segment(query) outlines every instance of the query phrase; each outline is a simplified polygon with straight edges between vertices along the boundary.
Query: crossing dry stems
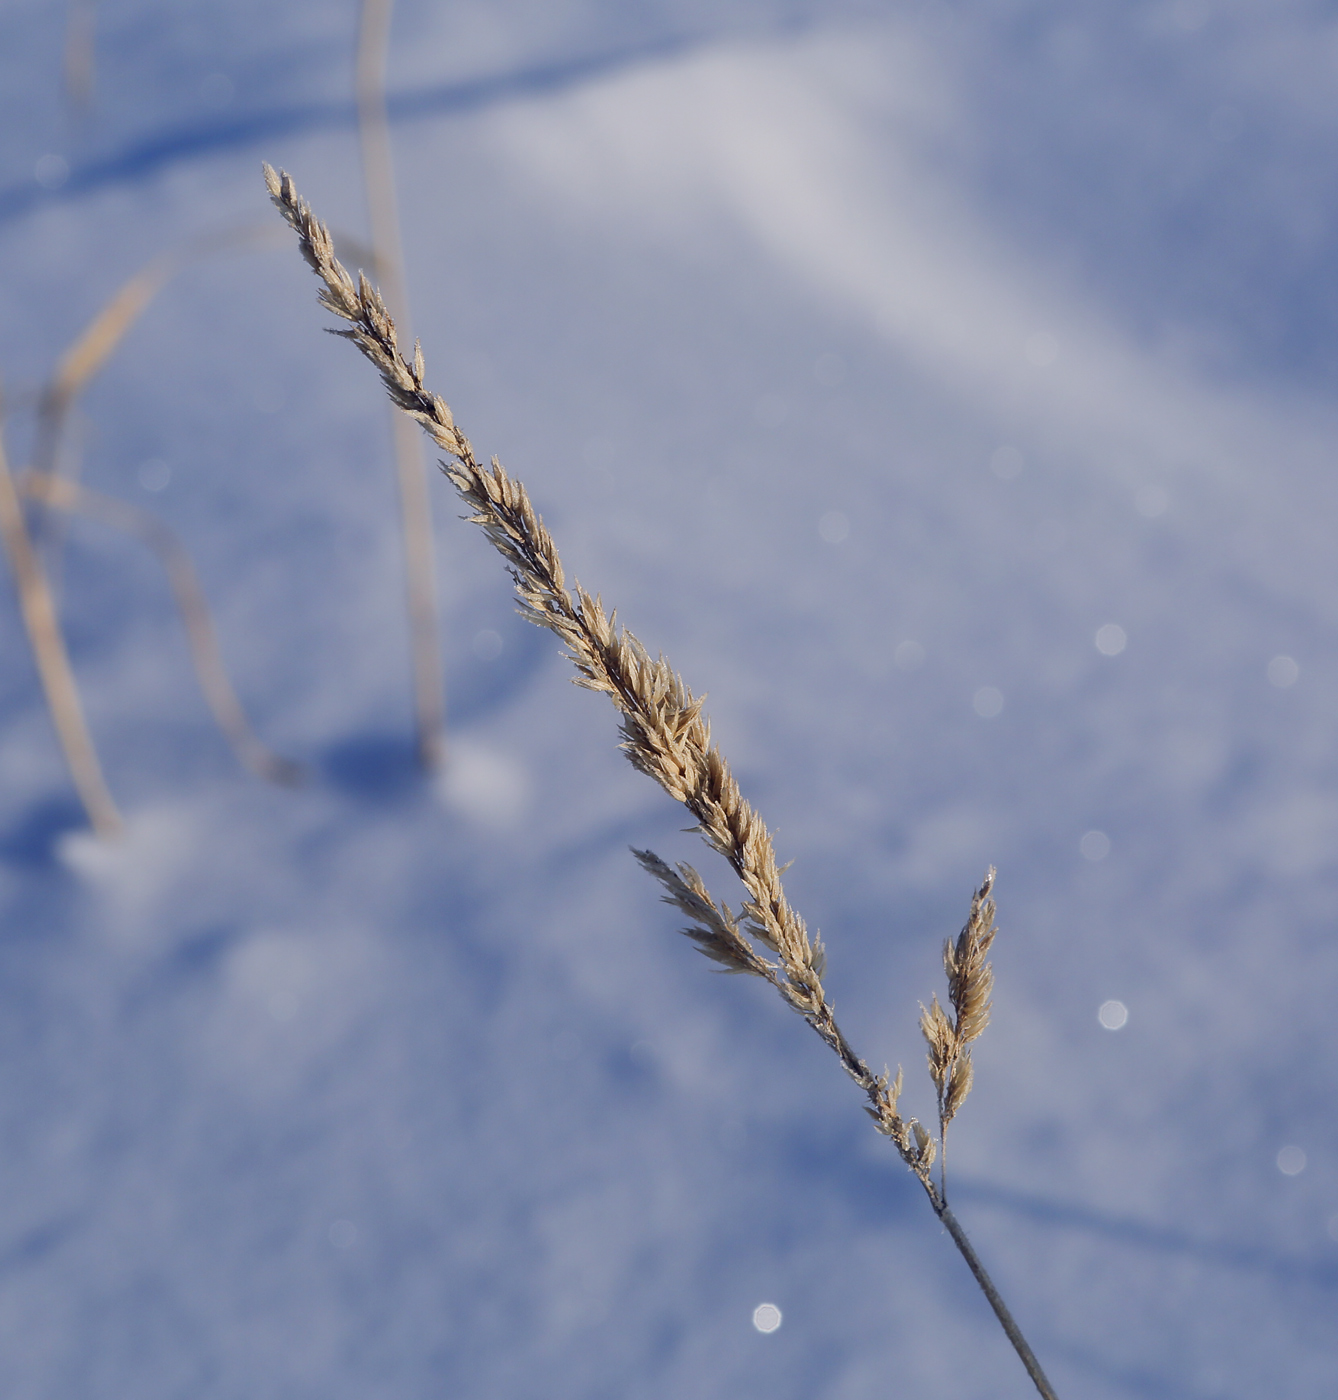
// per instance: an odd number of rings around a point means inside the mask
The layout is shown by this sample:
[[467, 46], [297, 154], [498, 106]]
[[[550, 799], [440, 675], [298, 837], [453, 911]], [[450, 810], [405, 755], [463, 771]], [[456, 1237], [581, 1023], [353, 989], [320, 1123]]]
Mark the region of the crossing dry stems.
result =
[[930, 1172], [947, 1124], [960, 1108], [971, 1086], [970, 1046], [989, 1022], [992, 973], [986, 957], [994, 938], [993, 868], [973, 897], [970, 916], [957, 941], [944, 948], [952, 1017], [934, 999], [922, 1020], [939, 1107], [939, 1142], [917, 1119], [902, 1117], [898, 1105], [904, 1077], [873, 1073], [840, 1031], [823, 980], [826, 951], [786, 899], [770, 831], [738, 789], [727, 761], [712, 740], [701, 702], [662, 656], [652, 657], [640, 641], [575, 580], [569, 589], [556, 546], [520, 482], [509, 476], [495, 457], [484, 467], [443, 399], [426, 387], [424, 357], [417, 341], [409, 358], [401, 351], [396, 325], [379, 291], [360, 273], [356, 283], [335, 256], [331, 236], [298, 193], [289, 174], [263, 166], [271, 199], [298, 235], [302, 255], [324, 285], [317, 299], [350, 328], [331, 332], [352, 341], [378, 370], [390, 398], [448, 455], [442, 469], [509, 568], [524, 616], [560, 637], [576, 669], [576, 684], [607, 695], [620, 714], [622, 746], [632, 764], [688, 809], [704, 842], [727, 860], [746, 892], [738, 916], [711, 896], [699, 874], [686, 863], [673, 868], [649, 850], [633, 853], [664, 890], [664, 898], [691, 921], [684, 931], [722, 970], [766, 979], [830, 1047], [865, 1095], [877, 1130], [891, 1140], [960, 1250], [1041, 1395], [1056, 1400], [1051, 1386]]
[[[201, 235], [184, 247], [155, 256], [124, 283], [78, 335], [59, 360], [40, 397], [33, 469], [12, 476], [0, 442], [0, 538], [15, 578], [22, 615], [53, 724], [75, 787], [96, 834], [113, 838], [122, 828], [122, 819], [106, 783], [89, 729], [61, 630], [51, 565], [59, 562], [60, 533], [51, 527], [50, 512], [84, 514], [141, 539], [160, 558], [182, 617], [199, 685], [218, 723], [242, 763], [258, 776], [286, 785], [301, 780], [301, 767], [275, 754], [254, 734], [228, 677], [205, 598], [188, 552], [170, 529], [149, 511], [83, 488], [77, 481], [77, 461], [67, 461], [60, 447], [68, 419], [81, 395], [164, 285], [192, 260], [245, 244], [269, 241], [277, 230], [266, 224]], [[31, 529], [22, 505], [23, 497], [44, 507]]]
[[85, 719], [79, 693], [61, 631], [51, 587], [29, 533], [17, 489], [8, 464], [3, 441], [3, 408], [0, 404], [0, 537], [14, 576], [21, 611], [51, 718], [73, 782], [94, 829], [102, 837], [115, 836], [122, 828], [122, 818], [108, 788]]
[[174, 532], [154, 514], [50, 472], [27, 471], [16, 483], [18, 493], [47, 507], [97, 520], [142, 541], [157, 557], [164, 570], [183, 623], [197, 680], [203, 695], [219, 727], [242, 764], [257, 776], [284, 786], [294, 786], [305, 778], [302, 766], [274, 752], [254, 732], [229, 677], [222, 655], [208, 604], [189, 552]]

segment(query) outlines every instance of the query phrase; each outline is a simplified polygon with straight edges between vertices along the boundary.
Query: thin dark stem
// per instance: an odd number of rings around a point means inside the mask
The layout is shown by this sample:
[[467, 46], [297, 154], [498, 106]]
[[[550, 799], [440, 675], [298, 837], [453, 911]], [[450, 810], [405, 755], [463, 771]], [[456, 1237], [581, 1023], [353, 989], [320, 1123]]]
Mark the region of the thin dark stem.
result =
[[931, 1204], [967, 1263], [1039, 1393], [1047, 1400], [1059, 1400], [1045, 1373], [980, 1260], [966, 1234], [945, 1200], [938, 1199], [930, 1192]]

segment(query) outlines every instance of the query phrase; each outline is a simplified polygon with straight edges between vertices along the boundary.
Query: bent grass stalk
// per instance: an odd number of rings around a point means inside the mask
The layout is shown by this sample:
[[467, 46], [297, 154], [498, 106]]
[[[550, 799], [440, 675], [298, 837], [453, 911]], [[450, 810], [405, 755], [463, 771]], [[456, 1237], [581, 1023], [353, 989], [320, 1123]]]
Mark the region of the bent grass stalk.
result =
[[903, 1075], [874, 1074], [841, 1032], [822, 982], [826, 952], [785, 896], [769, 830], [738, 789], [725, 758], [713, 743], [701, 703], [662, 656], [653, 659], [642, 643], [576, 581], [569, 590], [556, 546], [520, 482], [508, 476], [496, 457], [484, 468], [444, 400], [426, 387], [422, 348], [415, 342], [411, 360], [401, 352], [395, 323], [377, 289], [361, 273], [356, 283], [335, 256], [329, 232], [298, 194], [289, 175], [263, 167], [270, 197], [298, 236], [302, 255], [323, 283], [319, 303], [351, 328], [331, 332], [352, 341], [376, 367], [393, 402], [423, 429], [450, 458], [441, 465], [479, 525], [507, 563], [525, 618], [560, 637], [576, 669], [576, 684], [608, 695], [621, 717], [621, 745], [631, 762], [689, 810], [704, 841], [730, 864], [747, 894], [737, 915], [714, 899], [691, 865], [670, 866], [651, 851], [634, 851], [639, 863], [663, 886], [664, 898], [690, 920], [684, 931], [707, 957], [729, 972], [758, 976], [769, 982], [831, 1049], [868, 1100], [866, 1110], [914, 1175], [969, 1266], [1041, 1396], [1055, 1400], [1055, 1392], [931, 1174], [939, 1144], [971, 1088], [970, 1046], [987, 1024], [992, 973], [985, 957], [994, 938], [993, 868], [974, 895], [969, 922], [944, 952], [952, 1017], [934, 1001], [921, 1020], [939, 1105], [939, 1143], [919, 1121], [899, 1114]]
[[52, 592], [28, 531], [19, 495], [8, 465], [3, 442], [3, 415], [0, 411], [0, 536], [14, 575], [21, 611], [57, 737], [74, 783], [92, 827], [100, 838], [114, 837], [122, 830], [122, 819], [106, 783], [87, 724], [62, 634]]
[[[247, 245], [270, 243], [279, 230], [258, 224], [201, 234], [182, 246], [156, 255], [123, 283], [62, 354], [40, 396], [33, 468], [0, 490], [14, 494], [13, 502], [0, 501], [4, 517], [5, 543], [19, 578], [26, 620], [56, 728], [90, 820], [101, 835], [117, 831], [121, 822], [101, 777], [58, 630], [51, 570], [58, 564], [62, 537], [40, 513], [29, 530], [17, 500], [23, 496], [47, 510], [92, 517], [141, 539], [160, 558], [183, 621], [198, 682], [215, 719], [243, 765], [258, 776], [286, 786], [302, 781], [300, 766], [274, 753], [254, 734], [232, 686], [222, 660], [208, 607], [189, 553], [169, 528], [148, 511], [86, 489], [77, 482], [78, 462], [66, 461], [61, 447], [70, 416], [81, 396], [158, 294], [179, 272], [198, 260]], [[36, 546], [46, 544], [46, 568]]]
[[16, 483], [19, 493], [48, 507], [94, 519], [141, 540], [157, 556], [165, 572], [184, 627], [198, 684], [215, 720], [243, 766], [257, 776], [283, 786], [296, 786], [306, 776], [300, 764], [276, 754], [255, 734], [228, 675], [205, 595], [188, 551], [173, 531], [155, 515], [141, 508], [94, 491], [52, 473], [28, 471]]
[[[140, 538], [161, 560], [184, 625], [198, 682], [217, 723], [244, 766], [260, 777], [286, 786], [302, 782], [305, 773], [301, 766], [271, 751], [254, 733], [227, 675], [205, 598], [188, 551], [168, 527], [146, 510], [88, 490], [77, 482], [79, 462], [61, 449], [69, 422], [81, 396], [161, 290], [188, 265], [219, 252], [274, 241], [282, 232], [269, 223], [205, 233], [151, 258], [118, 288], [64, 351], [43, 388], [38, 404], [34, 465], [15, 482], [0, 446], [0, 539], [15, 576], [23, 617], [58, 740], [90, 823], [101, 837], [117, 834], [123, 822], [105, 782], [85, 718], [59, 624], [54, 578], [63, 539], [47, 514], [28, 522], [20, 500], [25, 497], [50, 512], [85, 514]], [[93, 5], [74, 0], [70, 34], [93, 15]], [[340, 245], [351, 257], [370, 253], [352, 239], [340, 238]]]

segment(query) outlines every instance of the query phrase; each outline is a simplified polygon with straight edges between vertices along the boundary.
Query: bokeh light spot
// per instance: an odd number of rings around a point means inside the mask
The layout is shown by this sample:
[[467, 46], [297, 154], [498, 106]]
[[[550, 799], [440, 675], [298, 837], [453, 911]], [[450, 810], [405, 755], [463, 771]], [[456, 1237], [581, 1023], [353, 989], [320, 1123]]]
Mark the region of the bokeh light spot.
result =
[[1267, 665], [1267, 677], [1270, 683], [1277, 688], [1289, 688], [1299, 679], [1299, 667], [1291, 656], [1280, 655], [1273, 658]]
[[1107, 656], [1114, 656], [1122, 653], [1127, 644], [1127, 634], [1119, 624], [1107, 623], [1097, 630], [1094, 640], [1097, 650]]
[[1111, 842], [1107, 834], [1099, 830], [1092, 830], [1085, 833], [1080, 840], [1080, 852], [1087, 861], [1097, 862], [1105, 860], [1111, 852]]
[[1295, 1145], [1286, 1145], [1278, 1152], [1276, 1162], [1279, 1171], [1288, 1176], [1297, 1176], [1305, 1169], [1307, 1162], [1307, 1156], [1303, 1149]]
[[345, 1250], [351, 1247], [355, 1243], [357, 1236], [356, 1226], [350, 1221], [346, 1219], [337, 1219], [329, 1226], [328, 1237], [331, 1245], [340, 1250]]
[[150, 458], [140, 464], [137, 470], [137, 479], [142, 489], [151, 493], [161, 492], [171, 482], [172, 468], [167, 462], [159, 458]]
[[989, 719], [998, 716], [1004, 707], [1004, 698], [1000, 690], [992, 686], [985, 686], [978, 690], [973, 697], [973, 708], [980, 717]]
[[775, 1332], [782, 1324], [782, 1312], [774, 1303], [764, 1302], [755, 1308], [752, 1315], [753, 1326], [761, 1333], [768, 1334]]
[[1136, 492], [1134, 503], [1138, 513], [1149, 519], [1157, 518], [1167, 511], [1169, 504], [1169, 497], [1164, 489], [1155, 485], [1145, 485]]
[[38, 158], [34, 166], [34, 177], [39, 185], [48, 190], [56, 190], [64, 185], [69, 175], [69, 166], [64, 157], [54, 153], [46, 153]]
[[1101, 1025], [1106, 1029], [1112, 1031], [1118, 1031], [1127, 1024], [1129, 1012], [1125, 1004], [1117, 1000], [1112, 999], [1103, 1002], [1098, 1011], [1098, 1018]]

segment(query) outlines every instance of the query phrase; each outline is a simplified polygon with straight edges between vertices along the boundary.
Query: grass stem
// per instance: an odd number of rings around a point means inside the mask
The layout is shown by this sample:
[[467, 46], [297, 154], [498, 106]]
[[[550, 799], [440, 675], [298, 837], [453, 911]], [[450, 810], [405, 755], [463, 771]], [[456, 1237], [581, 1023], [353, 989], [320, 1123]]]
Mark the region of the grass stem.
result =
[[931, 1191], [931, 1203], [964, 1259], [1041, 1396], [1048, 1400], [1059, 1400], [1035, 1355], [981, 1261], [964, 1230], [945, 1200], [940, 1198], [935, 1204]]

